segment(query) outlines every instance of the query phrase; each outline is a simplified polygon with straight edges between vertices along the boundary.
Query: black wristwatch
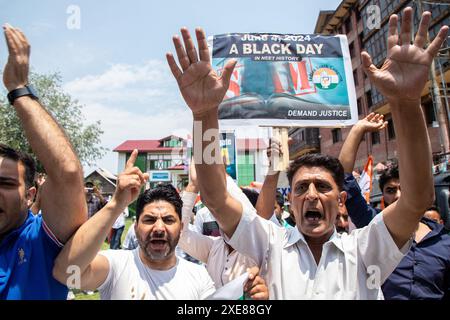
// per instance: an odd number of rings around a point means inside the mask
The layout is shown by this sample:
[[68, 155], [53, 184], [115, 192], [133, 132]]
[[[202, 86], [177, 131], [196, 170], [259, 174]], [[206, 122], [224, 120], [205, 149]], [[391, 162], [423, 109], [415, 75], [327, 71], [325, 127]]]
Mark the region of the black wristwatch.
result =
[[33, 86], [29, 85], [24, 86], [26, 87], [15, 89], [8, 93], [7, 97], [9, 101], [10, 104], [13, 105], [14, 101], [18, 98], [22, 96], [29, 96], [34, 99], [38, 101], [38, 96], [36, 91]]

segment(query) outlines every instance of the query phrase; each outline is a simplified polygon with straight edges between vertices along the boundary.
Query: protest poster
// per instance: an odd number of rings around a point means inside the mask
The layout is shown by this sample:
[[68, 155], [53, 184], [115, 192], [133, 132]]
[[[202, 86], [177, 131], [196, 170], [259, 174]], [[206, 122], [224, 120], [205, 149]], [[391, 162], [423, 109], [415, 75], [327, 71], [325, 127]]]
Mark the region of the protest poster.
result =
[[234, 33], [211, 36], [207, 39], [212, 57], [212, 66], [220, 76], [229, 59], [237, 60], [225, 98], [219, 107], [219, 117], [222, 127], [245, 126], [251, 125], [281, 127], [341, 127], [354, 124], [358, 119], [356, 98], [351, 61], [346, 35], [333, 36], [256, 33]]
[[231, 176], [233, 180], [237, 180], [237, 158], [236, 141], [236, 137], [234, 131], [221, 131], [220, 134], [220, 146], [222, 158], [226, 166], [226, 170], [227, 174]]

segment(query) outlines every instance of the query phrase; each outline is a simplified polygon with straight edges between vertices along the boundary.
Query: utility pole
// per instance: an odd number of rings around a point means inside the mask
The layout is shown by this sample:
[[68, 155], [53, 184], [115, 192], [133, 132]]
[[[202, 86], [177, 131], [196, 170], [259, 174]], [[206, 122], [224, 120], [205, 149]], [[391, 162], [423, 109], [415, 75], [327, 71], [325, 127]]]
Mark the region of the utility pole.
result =
[[[430, 93], [432, 97], [433, 104], [435, 108], [435, 115], [439, 125], [441, 152], [444, 154], [449, 154], [450, 150], [449, 132], [446, 123], [446, 118], [444, 109], [443, 109], [441, 97], [438, 84], [436, 77], [436, 72], [435, 59], [433, 59], [430, 70], [430, 82], [431, 86], [430, 89]], [[423, 11], [422, 0], [417, 0], [418, 5], [419, 17], [422, 16]], [[427, 46], [429, 43], [429, 39], [427, 34]], [[441, 77], [444, 76], [441, 70]]]

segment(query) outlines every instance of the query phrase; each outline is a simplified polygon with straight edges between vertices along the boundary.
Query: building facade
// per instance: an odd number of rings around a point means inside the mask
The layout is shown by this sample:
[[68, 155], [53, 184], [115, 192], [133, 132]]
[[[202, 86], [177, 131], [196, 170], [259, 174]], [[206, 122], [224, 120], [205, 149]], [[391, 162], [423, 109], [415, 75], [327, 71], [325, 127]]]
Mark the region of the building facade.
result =
[[[113, 150], [118, 153], [118, 173], [124, 170], [126, 162], [134, 149], [139, 149], [138, 157], [135, 165], [140, 168], [142, 172], [148, 172], [150, 176], [149, 187], [153, 187], [160, 182], [170, 182], [181, 191], [188, 184], [188, 177], [187, 142], [185, 139], [178, 137], [172, 135], [158, 140], [127, 140]], [[248, 186], [255, 181], [263, 182], [268, 166], [266, 155], [267, 143], [262, 139], [236, 138], [237, 160], [237, 182], [239, 186]]]
[[[430, 11], [432, 15], [429, 35], [431, 40], [435, 37], [441, 26], [450, 24], [450, 5], [441, 2], [434, 4], [430, 3], [435, 1], [385, 0], [343, 0], [335, 11], [321, 11], [318, 18], [314, 32], [327, 35], [342, 34], [347, 35], [352, 63], [357, 99], [358, 115], [360, 119], [372, 112], [383, 114], [388, 124], [387, 128], [380, 132], [367, 134], [361, 144], [356, 159], [355, 168], [362, 169], [367, 161], [367, 157], [370, 153], [374, 158], [374, 163], [387, 162], [397, 158], [397, 149], [395, 132], [389, 105], [385, 99], [369, 81], [361, 67], [360, 53], [365, 50], [371, 55], [373, 63], [380, 68], [386, 58], [387, 48], [387, 32], [389, 16], [394, 13], [400, 16], [404, 7], [411, 6], [414, 10], [414, 30], [417, 31], [422, 11]], [[447, 91], [447, 83], [450, 79], [449, 61], [447, 51], [448, 43], [444, 43], [442, 52], [436, 60], [436, 74], [435, 78], [440, 90], [440, 96], [433, 95], [430, 89], [432, 82], [428, 82], [422, 94], [422, 105], [428, 128], [435, 164], [448, 160], [449, 117]], [[328, 129], [322, 128], [317, 132], [320, 143], [320, 151], [337, 157], [351, 128], [340, 128]]]
[[85, 183], [90, 182], [94, 184], [94, 186], [98, 187], [103, 197], [107, 199], [111, 197], [114, 193], [116, 188], [117, 177], [111, 173], [107, 170], [102, 168], [97, 168], [86, 176], [84, 179]]

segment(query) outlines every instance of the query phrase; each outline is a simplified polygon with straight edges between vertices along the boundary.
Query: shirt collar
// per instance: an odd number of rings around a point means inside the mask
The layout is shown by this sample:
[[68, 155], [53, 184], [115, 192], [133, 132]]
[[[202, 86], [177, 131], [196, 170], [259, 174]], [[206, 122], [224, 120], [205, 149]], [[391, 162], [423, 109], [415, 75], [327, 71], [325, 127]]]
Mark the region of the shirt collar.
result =
[[432, 231], [428, 234], [427, 234], [425, 238], [433, 237], [440, 234], [443, 228], [444, 228], [443, 225], [440, 224], [430, 219], [423, 217], [422, 217], [420, 222], [421, 222], [428, 226], [431, 230]]
[[[307, 245], [307, 243], [305, 239], [303, 234], [299, 231], [297, 226], [294, 227], [287, 230], [288, 232], [288, 240], [284, 247], [285, 248], [287, 248], [299, 242], [305, 245]], [[343, 248], [342, 241], [342, 235], [337, 232], [335, 227], [334, 231], [330, 238], [324, 245], [324, 246], [328, 243], [332, 243], [339, 249], [344, 253], [345, 253]]]
[[14, 238], [15, 237], [21, 233], [27, 225], [28, 225], [33, 221], [35, 217], [32, 213], [31, 210], [28, 210], [28, 214], [26, 219], [25, 220], [22, 224], [22, 225], [17, 228], [12, 230], [4, 237], [2, 241], [0, 241], [0, 248], [4, 244], [10, 241], [10, 239]]

